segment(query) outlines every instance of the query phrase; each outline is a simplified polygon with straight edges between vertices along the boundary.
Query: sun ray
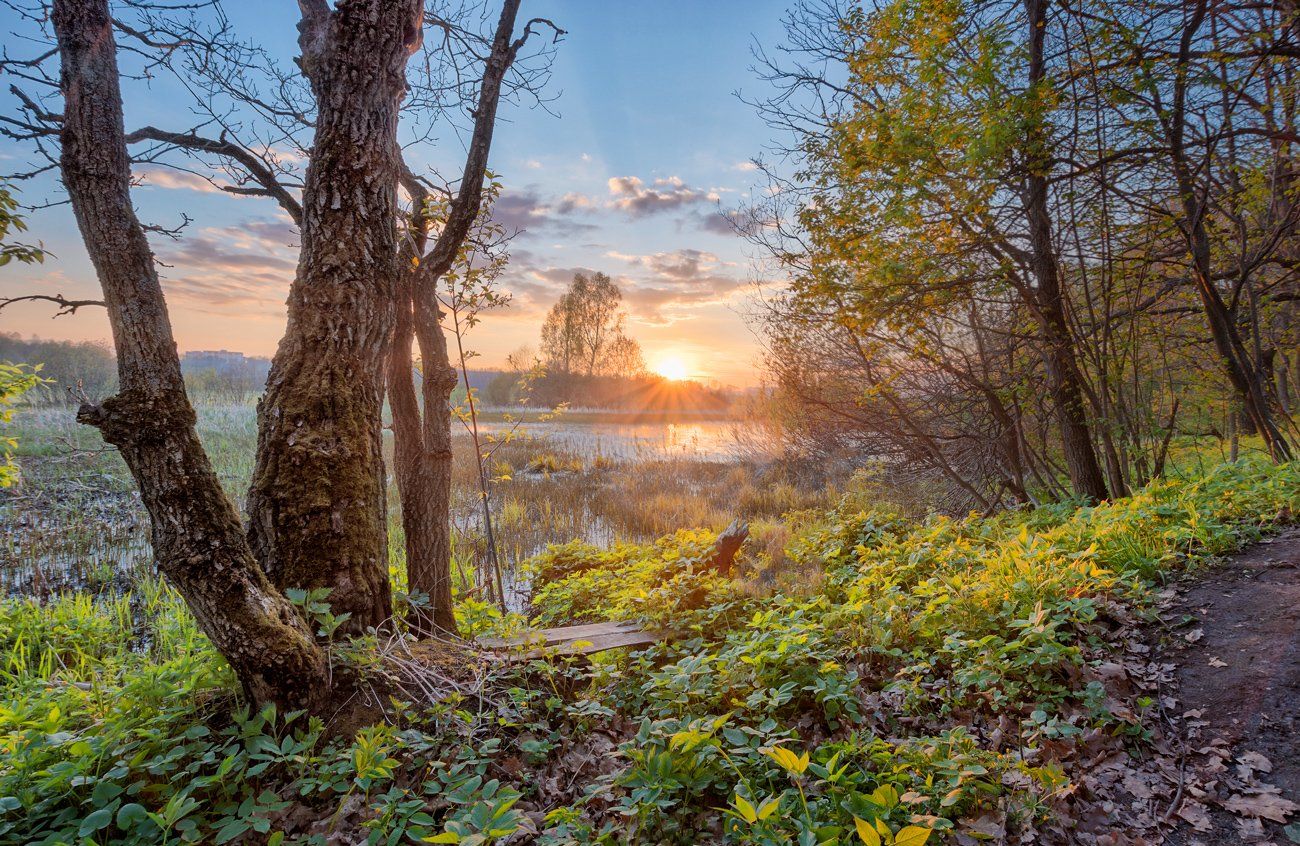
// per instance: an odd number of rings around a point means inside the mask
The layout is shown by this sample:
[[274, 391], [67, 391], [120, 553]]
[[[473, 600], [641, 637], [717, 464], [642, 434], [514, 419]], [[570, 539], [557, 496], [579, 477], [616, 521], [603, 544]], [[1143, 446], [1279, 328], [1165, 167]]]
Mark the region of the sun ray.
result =
[[658, 358], [652, 370], [664, 378], [675, 381], [680, 381], [688, 379], [690, 375], [690, 370], [686, 362], [680, 355], [672, 354], [666, 354]]

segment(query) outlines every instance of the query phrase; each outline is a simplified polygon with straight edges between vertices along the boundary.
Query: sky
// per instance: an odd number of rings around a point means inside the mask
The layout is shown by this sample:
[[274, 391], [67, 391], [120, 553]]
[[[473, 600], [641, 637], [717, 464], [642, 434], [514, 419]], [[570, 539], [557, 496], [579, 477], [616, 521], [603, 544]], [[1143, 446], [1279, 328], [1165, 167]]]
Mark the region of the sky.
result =
[[[654, 3], [601, 0], [525, 0], [521, 17], [547, 17], [566, 30], [554, 56], [546, 109], [519, 103], [503, 106], [490, 164], [505, 185], [495, 217], [510, 229], [523, 231], [511, 244], [511, 260], [499, 286], [512, 297], [508, 308], [488, 314], [468, 339], [481, 367], [499, 366], [520, 345], [535, 345], [545, 314], [577, 271], [609, 274], [623, 291], [629, 334], [640, 342], [651, 369], [678, 367], [694, 378], [741, 387], [759, 382], [759, 347], [747, 314], [757, 284], [775, 284], [760, 271], [751, 246], [731, 232], [720, 212], [735, 207], [760, 186], [751, 159], [762, 154], [772, 133], [736, 92], [755, 97], [766, 90], [752, 69], [752, 47], [779, 43], [786, 0], [660, 0]], [[284, 303], [296, 263], [296, 230], [271, 199], [233, 196], [188, 173], [145, 167], [134, 198], [143, 219], [170, 226], [187, 214], [192, 220], [178, 240], [152, 236], [180, 350], [226, 349], [271, 356], [284, 327]], [[32, 213], [28, 240], [40, 239], [53, 255], [44, 266], [0, 268], [0, 294], [61, 293], [71, 297], [94, 296], [98, 286], [65, 204]], [[102, 308], [51, 319], [52, 306], [20, 304], [0, 312], [0, 331], [60, 339], [107, 340], [110, 332]], [[286, 57], [294, 55], [296, 4], [227, 0], [225, 7], [235, 27]], [[150, 123], [166, 128], [189, 129], [189, 96], [177, 86], [160, 83], [127, 88], [126, 126]], [[454, 130], [443, 128], [438, 140], [407, 151], [415, 165], [457, 169], [463, 147]], [[0, 169], [16, 173], [34, 160], [16, 142], [0, 138]], [[25, 202], [58, 200], [58, 185], [44, 176], [19, 187]], [[10, 43], [24, 27], [6, 8], [0, 15]]]

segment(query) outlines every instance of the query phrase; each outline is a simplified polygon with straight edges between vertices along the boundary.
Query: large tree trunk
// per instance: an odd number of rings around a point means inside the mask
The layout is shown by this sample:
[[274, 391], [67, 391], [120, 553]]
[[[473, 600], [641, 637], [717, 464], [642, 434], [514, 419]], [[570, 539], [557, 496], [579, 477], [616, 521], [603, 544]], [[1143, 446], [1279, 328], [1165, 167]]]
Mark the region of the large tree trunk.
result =
[[250, 540], [261, 563], [278, 587], [332, 588], [328, 599], [334, 614], [352, 614], [343, 631], [356, 633], [384, 623], [391, 616], [381, 416], [385, 351], [392, 331], [398, 255], [396, 190], [400, 158], [396, 140], [399, 106], [405, 87], [405, 63], [420, 41], [422, 3], [417, 0], [341, 0], [332, 12], [325, 0], [302, 0], [301, 64], [317, 100], [316, 132], [303, 195], [302, 243], [297, 274], [290, 291], [287, 330], [276, 353], [259, 410], [258, 456], [248, 500]]
[[[484, 183], [503, 79], [529, 34], [528, 27], [518, 39], [512, 39], [521, 0], [505, 0], [479, 91], [473, 132], [459, 189], [451, 204], [433, 249], [421, 261], [413, 261], [422, 253], [432, 221], [427, 217], [426, 193], [412, 174], [404, 173], [403, 182], [412, 201], [410, 247], [404, 247], [403, 276], [398, 293], [398, 315], [387, 370], [390, 408], [393, 416], [396, 476], [402, 508], [409, 590], [429, 595], [430, 611], [416, 626], [422, 631], [456, 632], [451, 590], [450, 508], [452, 471], [452, 450], [450, 397], [457, 381], [441, 322], [436, 287], [458, 259], [481, 209]], [[412, 337], [418, 342], [422, 366], [423, 418], [413, 387]]]
[[[1029, 227], [1031, 268], [1036, 281], [1035, 304], [1045, 347], [1044, 354], [1048, 383], [1061, 436], [1067, 469], [1075, 493], [1092, 502], [1107, 499], [1108, 491], [1089, 430], [1082, 377], [1066, 313], [1049, 212], [1047, 175], [1051, 166], [1042, 114], [1027, 122], [1027, 169], [1024, 203]], [[1046, 74], [1044, 52], [1047, 0], [1026, 0], [1029, 28], [1029, 82], [1031, 86], [1042, 84]]]
[[316, 705], [327, 692], [326, 660], [292, 605], [271, 586], [255, 561], [241, 528], [237, 511], [221, 487], [195, 432], [195, 414], [186, 396], [174, 340], [152, 254], [129, 197], [130, 165], [125, 142], [115, 40], [107, 0], [54, 0], [52, 16], [61, 56], [64, 105], [60, 168], [81, 233], [103, 290], [117, 353], [121, 391], [98, 406], [82, 405], [77, 419], [99, 428], [106, 441], [118, 447], [141, 491], [151, 522], [153, 547], [160, 570], [184, 598], [202, 629], [229, 662], [251, 699], [290, 708]]

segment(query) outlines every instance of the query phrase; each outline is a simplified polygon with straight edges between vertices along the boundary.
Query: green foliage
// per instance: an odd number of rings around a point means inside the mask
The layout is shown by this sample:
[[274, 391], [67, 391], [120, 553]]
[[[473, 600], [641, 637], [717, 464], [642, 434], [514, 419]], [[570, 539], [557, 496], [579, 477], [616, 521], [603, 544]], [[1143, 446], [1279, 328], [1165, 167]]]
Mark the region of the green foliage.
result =
[[5, 185], [0, 184], [0, 266], [4, 266], [15, 260], [26, 264], [43, 263], [45, 256], [44, 247], [15, 243], [9, 240], [11, 234], [25, 231], [27, 227], [23, 217], [18, 213], [19, 205], [17, 199]]
[[[492, 709], [455, 692], [430, 708], [395, 705], [388, 721], [335, 741], [302, 715], [239, 710], [231, 676], [173, 592], [147, 577], [127, 596], [94, 600], [84, 594], [0, 604], [0, 843], [326, 842], [346, 831], [349, 842], [486, 844], [526, 836], [545, 844], [625, 843], [935, 843], [973, 816], [996, 812], [1024, 833], [1071, 790], [1068, 771], [1051, 755], [1089, 733], [1112, 733], [1123, 743], [1141, 743], [1141, 717], [1116, 713], [1087, 666], [1108, 656], [1104, 618], [1146, 603], [1162, 579], [1251, 541], [1300, 508], [1300, 466], [1239, 461], [1190, 480], [1160, 482], [1125, 500], [1083, 509], [1063, 505], [984, 518], [907, 521], [847, 499], [839, 509], [796, 517], [786, 548], [799, 563], [824, 569], [827, 577], [805, 594], [762, 597], [701, 568], [714, 535], [683, 531], [647, 545], [557, 546], [531, 564], [538, 577], [537, 620], [648, 619], [679, 626], [683, 639], [642, 652], [603, 655], [590, 666], [541, 661], [497, 671]], [[468, 631], [509, 631], [522, 621], [471, 600], [458, 609]], [[327, 596], [303, 594], [299, 604], [319, 623], [328, 624]], [[557, 803], [555, 782], [575, 786]]]
[[[14, 403], [24, 394], [41, 384], [42, 380], [38, 374], [39, 368], [21, 364], [14, 364], [0, 361], [0, 426], [7, 423], [12, 419]], [[17, 478], [17, 467], [13, 460], [13, 453], [17, 446], [17, 440], [0, 429], [0, 488], [10, 486]]]
[[723, 602], [736, 593], [734, 583], [706, 567], [717, 535], [705, 530], [683, 530], [648, 545], [617, 544], [609, 550], [578, 542], [553, 547], [526, 564], [540, 585], [533, 600], [538, 622], [548, 625], [565, 621], [595, 621], [643, 618], [670, 624], [679, 623], [683, 612]]

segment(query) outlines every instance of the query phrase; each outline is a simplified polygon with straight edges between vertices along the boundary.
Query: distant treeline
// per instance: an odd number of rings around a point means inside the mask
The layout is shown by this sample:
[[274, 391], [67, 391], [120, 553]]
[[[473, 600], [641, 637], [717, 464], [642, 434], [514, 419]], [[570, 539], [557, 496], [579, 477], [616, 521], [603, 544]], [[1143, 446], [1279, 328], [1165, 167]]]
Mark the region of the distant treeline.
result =
[[509, 406], [523, 404], [541, 408], [550, 408], [566, 402], [570, 407], [644, 411], [720, 412], [731, 408], [733, 398], [728, 392], [691, 381], [677, 381], [646, 373], [631, 376], [567, 374], [560, 372], [529, 376], [515, 372], [501, 372], [490, 381], [483, 393], [484, 402], [492, 406]]
[[[102, 342], [73, 342], [33, 338], [25, 339], [15, 333], [0, 333], [0, 361], [38, 365], [43, 384], [26, 395], [25, 401], [35, 405], [77, 404], [83, 396], [95, 402], [111, 394], [117, 389], [116, 358], [111, 348]], [[181, 356], [181, 366], [191, 397], [199, 401], [240, 402], [260, 393], [264, 387], [270, 363], [269, 359], [245, 356], [242, 352], [220, 351], [190, 351]]]
[[72, 342], [23, 338], [15, 333], [0, 333], [0, 361], [41, 365], [39, 374], [46, 382], [26, 395], [26, 401], [38, 404], [76, 404], [78, 392], [93, 400], [102, 398], [112, 393], [117, 385], [117, 378], [115, 357], [107, 345], [96, 342]]

